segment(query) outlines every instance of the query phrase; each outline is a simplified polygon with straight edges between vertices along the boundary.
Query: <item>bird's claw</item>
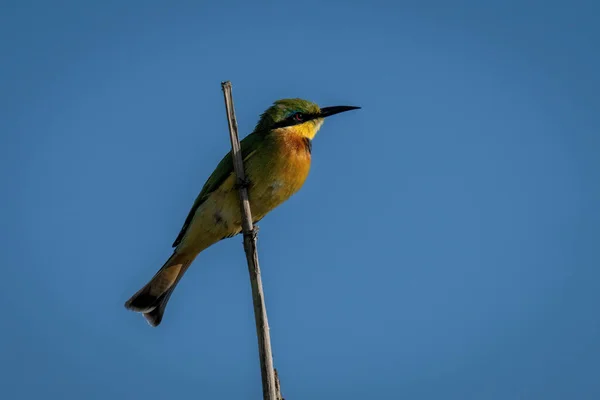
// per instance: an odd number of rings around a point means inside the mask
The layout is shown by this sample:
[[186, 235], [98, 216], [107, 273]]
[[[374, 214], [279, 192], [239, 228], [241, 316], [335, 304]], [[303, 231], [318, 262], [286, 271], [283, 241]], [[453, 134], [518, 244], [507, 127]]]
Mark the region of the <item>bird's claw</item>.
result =
[[253, 240], [257, 238], [258, 233], [259, 229], [258, 225], [253, 225], [253, 229], [248, 232], [247, 235], [253, 239]]
[[247, 178], [243, 178], [245, 179], [238, 179], [235, 185], [236, 189], [243, 188], [248, 189], [251, 183], [249, 179]]

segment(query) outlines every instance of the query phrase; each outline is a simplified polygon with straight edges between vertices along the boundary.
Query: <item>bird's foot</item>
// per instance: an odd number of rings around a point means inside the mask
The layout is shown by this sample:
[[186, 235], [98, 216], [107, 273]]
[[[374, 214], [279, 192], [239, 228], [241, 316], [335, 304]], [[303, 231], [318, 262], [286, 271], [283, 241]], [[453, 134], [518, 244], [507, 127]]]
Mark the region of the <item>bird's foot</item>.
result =
[[253, 229], [249, 232], [248, 233], [247, 235], [250, 236], [253, 240], [257, 238], [258, 233], [259, 229], [259, 226], [257, 225], [253, 225]]
[[237, 179], [235, 186], [236, 189], [243, 188], [247, 189], [250, 187], [251, 183], [249, 179], [247, 178], [243, 179]]

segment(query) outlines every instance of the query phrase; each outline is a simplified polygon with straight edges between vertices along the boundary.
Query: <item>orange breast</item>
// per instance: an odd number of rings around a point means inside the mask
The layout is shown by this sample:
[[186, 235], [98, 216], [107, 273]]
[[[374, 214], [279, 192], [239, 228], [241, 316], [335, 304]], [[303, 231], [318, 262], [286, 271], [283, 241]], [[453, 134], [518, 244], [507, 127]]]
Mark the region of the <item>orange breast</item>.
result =
[[297, 135], [285, 134], [270, 139], [270, 143], [248, 162], [247, 169], [248, 176], [252, 184], [249, 191], [252, 210], [257, 219], [262, 218], [267, 213], [285, 201], [302, 187], [309, 173], [311, 160], [310, 147], [310, 141]]

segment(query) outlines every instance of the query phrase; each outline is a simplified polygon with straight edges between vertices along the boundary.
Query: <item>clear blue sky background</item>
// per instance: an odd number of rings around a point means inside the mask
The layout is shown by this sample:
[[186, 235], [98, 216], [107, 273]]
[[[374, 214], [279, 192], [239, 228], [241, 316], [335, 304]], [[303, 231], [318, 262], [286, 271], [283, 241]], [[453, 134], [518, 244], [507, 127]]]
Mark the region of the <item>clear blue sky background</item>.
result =
[[162, 325], [152, 330], [139, 315], [124, 310], [123, 302], [155, 273], [172, 251], [170, 247], [200, 187], [229, 147], [220, 81], [232, 80], [240, 130], [245, 136], [275, 98], [304, 97], [323, 105], [361, 105], [362, 110], [330, 118], [314, 141], [312, 173], [302, 191], [262, 221], [259, 242], [275, 358], [287, 399], [599, 399], [600, 341], [600, 245], [599, 5], [592, 1], [264, 2], [235, 2], [73, 1], [2, 1], [0, 16], [0, 169], [3, 191], [0, 210], [2, 269], [0, 351], [0, 386], [3, 399], [63, 398], [68, 399], [259, 399], [261, 387], [249, 282], [240, 236], [220, 243], [201, 254], [173, 296]]

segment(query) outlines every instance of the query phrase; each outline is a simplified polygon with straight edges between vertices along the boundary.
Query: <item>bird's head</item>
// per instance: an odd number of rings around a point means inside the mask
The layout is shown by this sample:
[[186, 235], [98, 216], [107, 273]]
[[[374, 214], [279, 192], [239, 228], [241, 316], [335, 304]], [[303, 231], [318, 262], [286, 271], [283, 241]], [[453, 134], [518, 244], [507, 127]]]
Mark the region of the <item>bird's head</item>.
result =
[[361, 108], [353, 106], [338, 106], [321, 108], [316, 104], [306, 100], [296, 98], [294, 99], [284, 99], [278, 100], [262, 114], [260, 119], [254, 131], [272, 131], [274, 130], [298, 134], [312, 140], [324, 122], [324, 118], [343, 112]]

